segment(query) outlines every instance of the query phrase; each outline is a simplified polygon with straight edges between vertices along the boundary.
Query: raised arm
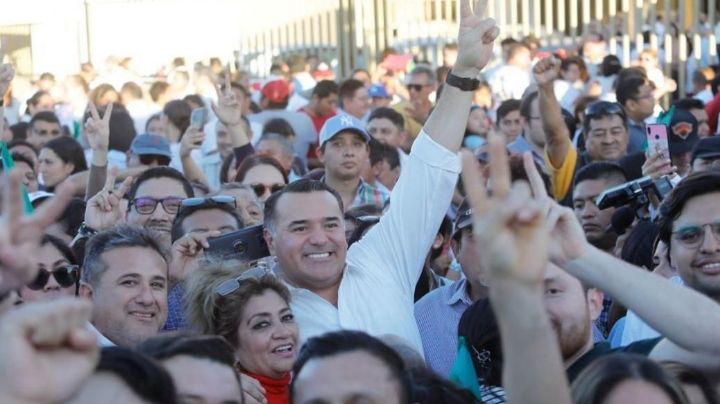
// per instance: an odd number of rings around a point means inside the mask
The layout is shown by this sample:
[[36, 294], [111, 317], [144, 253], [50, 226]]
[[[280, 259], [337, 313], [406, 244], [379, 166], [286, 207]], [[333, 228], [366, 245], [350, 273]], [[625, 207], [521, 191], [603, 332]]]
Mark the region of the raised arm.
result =
[[[85, 133], [90, 147], [92, 151], [92, 158], [89, 171], [86, 175], [85, 188], [85, 199], [89, 200], [102, 189], [106, 179], [107, 172], [109, 141], [109, 120], [112, 112], [113, 104], [108, 104], [102, 118], [100, 116], [95, 105], [91, 101], [89, 104], [91, 115], [85, 123]], [[74, 177], [71, 182], [76, 183]], [[79, 179], [83, 177], [75, 177]]]
[[544, 207], [541, 201], [531, 198], [530, 190], [525, 182], [517, 182], [511, 186], [508, 161], [504, 141], [497, 134], [489, 137], [490, 169], [490, 182], [493, 187], [493, 196], [488, 196], [478, 164], [473, 156], [467, 152], [463, 157], [463, 181], [472, 207], [474, 221], [473, 225], [474, 241], [484, 249], [481, 258], [490, 286], [489, 293], [500, 331], [503, 355], [503, 386], [506, 392], [508, 403], [571, 403], [570, 394], [556, 336], [551, 326], [543, 301], [544, 288], [543, 283], [544, 273], [547, 266], [549, 236], [544, 217]]
[[[499, 32], [494, 20], [485, 16], [487, 0], [475, 1], [475, 6], [472, 11], [468, 0], [461, 0], [461, 15], [458, 39], [458, 57], [455, 65], [452, 69], [452, 74], [459, 77], [473, 79], [477, 78], [492, 56], [493, 44]], [[473, 91], [464, 91], [450, 85], [444, 85], [440, 99], [424, 125], [423, 129], [432, 139], [450, 151], [455, 152], [459, 150], [465, 130], [473, 95]]]
[[534, 78], [538, 86], [539, 94], [539, 108], [546, 137], [546, 148], [550, 161], [555, 168], [559, 168], [564, 162], [569, 150], [572, 146], [569, 131], [564, 121], [561, 108], [554, 91], [554, 81], [559, 77], [560, 65], [560, 61], [551, 56], [538, 62], [533, 69]]

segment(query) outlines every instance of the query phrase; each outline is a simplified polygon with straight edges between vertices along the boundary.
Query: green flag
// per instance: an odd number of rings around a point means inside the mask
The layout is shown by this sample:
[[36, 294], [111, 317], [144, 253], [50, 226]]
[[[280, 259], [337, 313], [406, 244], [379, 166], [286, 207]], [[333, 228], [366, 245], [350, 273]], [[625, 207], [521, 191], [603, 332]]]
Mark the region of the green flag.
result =
[[450, 373], [450, 380], [471, 392], [479, 402], [482, 402], [478, 379], [472, 359], [472, 357], [466, 341], [464, 337], [460, 335], [458, 345], [458, 352]]
[[[2, 162], [4, 171], [8, 176], [11, 169], [14, 168], [14, 162], [12, 156], [8, 150], [6, 142], [0, 142]], [[24, 185], [25, 184], [21, 184], [21, 190], [23, 197], [24, 205], [24, 209], [26, 214], [31, 214], [33, 211], [33, 207], [31, 202], [27, 191]]]

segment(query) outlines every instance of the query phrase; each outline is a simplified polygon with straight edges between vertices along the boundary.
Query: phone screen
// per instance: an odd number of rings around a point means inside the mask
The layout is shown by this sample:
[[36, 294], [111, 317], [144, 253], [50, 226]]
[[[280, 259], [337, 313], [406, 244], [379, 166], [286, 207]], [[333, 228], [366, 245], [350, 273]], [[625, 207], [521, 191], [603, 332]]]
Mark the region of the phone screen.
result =
[[202, 129], [205, 124], [206, 124], [208, 111], [207, 112], [207, 108], [202, 107], [200, 108], [196, 108], [192, 110], [190, 120], [190, 124], [194, 126], [199, 129]]
[[667, 126], [663, 124], [649, 124], [646, 129], [647, 133], [648, 152], [652, 155], [660, 153], [663, 154], [666, 159], [670, 158], [669, 150]]

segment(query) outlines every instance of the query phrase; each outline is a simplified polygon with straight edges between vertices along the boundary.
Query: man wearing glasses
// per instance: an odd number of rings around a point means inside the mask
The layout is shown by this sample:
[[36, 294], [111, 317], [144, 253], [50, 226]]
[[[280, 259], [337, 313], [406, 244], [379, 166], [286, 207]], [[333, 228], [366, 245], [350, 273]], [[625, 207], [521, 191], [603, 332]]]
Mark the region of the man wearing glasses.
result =
[[596, 161], [616, 161], [626, 154], [629, 140], [626, 116], [621, 104], [602, 101], [590, 105], [586, 110], [583, 125], [583, 135], [585, 143], [585, 151], [581, 153], [573, 147], [569, 131], [564, 121], [559, 103], [554, 93], [553, 82], [559, 77], [560, 61], [552, 57], [541, 60], [532, 70], [539, 89], [539, 105], [546, 136], [545, 157], [547, 167], [551, 175], [553, 194], [554, 198], [570, 206], [571, 188], [575, 174], [583, 166]]
[[49, 141], [62, 135], [62, 129], [58, 118], [53, 112], [47, 111], [42, 111], [35, 114], [29, 123], [27, 134], [27, 141], [38, 151]]
[[409, 96], [409, 100], [395, 105], [392, 108], [403, 115], [406, 133], [414, 139], [419, 134], [421, 129], [428, 117], [433, 106], [433, 104], [428, 97], [436, 90], [437, 86], [435, 73], [429, 66], [423, 65], [419, 65], [413, 69], [410, 75], [408, 84], [406, 86]]

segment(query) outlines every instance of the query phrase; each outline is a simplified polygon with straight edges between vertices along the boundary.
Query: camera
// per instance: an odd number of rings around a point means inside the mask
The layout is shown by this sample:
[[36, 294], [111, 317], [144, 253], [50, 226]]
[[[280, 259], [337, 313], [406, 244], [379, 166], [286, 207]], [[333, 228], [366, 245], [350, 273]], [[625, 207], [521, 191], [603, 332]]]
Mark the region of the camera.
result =
[[606, 190], [597, 197], [597, 205], [599, 209], [606, 209], [612, 207], [618, 207], [626, 205], [630, 205], [634, 207], [639, 207], [648, 203], [648, 197], [651, 191], [661, 202], [672, 189], [673, 185], [668, 176], [663, 176], [654, 182], [648, 175], [639, 179], [627, 182], [618, 186]]

